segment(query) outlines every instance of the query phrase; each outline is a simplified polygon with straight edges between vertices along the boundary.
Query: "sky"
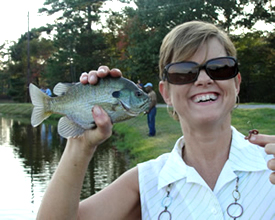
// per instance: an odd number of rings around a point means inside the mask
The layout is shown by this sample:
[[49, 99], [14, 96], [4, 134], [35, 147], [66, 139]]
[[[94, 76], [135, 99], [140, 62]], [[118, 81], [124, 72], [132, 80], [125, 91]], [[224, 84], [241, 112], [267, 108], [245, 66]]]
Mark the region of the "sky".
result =
[[[29, 13], [29, 31], [33, 28], [38, 28], [49, 23], [51, 24], [54, 23], [54, 16], [48, 16], [44, 13], [42, 14], [38, 13], [38, 9], [43, 7], [45, 0], [1, 0], [0, 7], [0, 24], [1, 28], [0, 41], [0, 46], [7, 41], [16, 41], [20, 38], [22, 34], [26, 33], [28, 30], [28, 11]], [[123, 4], [115, 0], [111, 3], [108, 3], [112, 9], [119, 10]]]
[[[44, 0], [1, 0], [0, 11], [0, 23], [1, 27], [0, 42], [0, 46], [7, 41], [16, 41], [20, 38], [22, 34], [26, 33], [28, 30], [28, 11], [29, 13], [29, 29], [38, 28], [49, 23], [54, 23], [54, 16], [48, 16], [45, 14], [39, 14], [38, 9], [43, 7]], [[118, 2], [117, 0], [113, 0], [112, 3], [108, 3], [113, 10], [118, 10], [122, 7], [122, 3]], [[259, 23], [256, 27], [260, 29], [266, 26], [262, 23]]]
[[0, 14], [1, 30], [0, 41], [0, 45], [7, 41], [16, 41], [20, 38], [22, 34], [26, 33], [28, 30], [28, 11], [29, 13], [29, 24], [30, 30], [35, 27], [40, 27], [47, 23], [52, 23], [50, 22], [54, 20], [49, 16], [38, 14], [38, 9], [43, 7], [44, 0], [1, 0]]

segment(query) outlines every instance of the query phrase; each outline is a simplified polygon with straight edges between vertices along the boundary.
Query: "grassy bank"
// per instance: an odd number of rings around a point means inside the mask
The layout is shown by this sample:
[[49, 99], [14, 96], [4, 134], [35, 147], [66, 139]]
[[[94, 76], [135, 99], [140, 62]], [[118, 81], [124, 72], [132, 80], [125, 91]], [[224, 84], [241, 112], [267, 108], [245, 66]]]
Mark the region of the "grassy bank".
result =
[[[114, 125], [114, 134], [111, 140], [117, 146], [119, 150], [127, 151], [130, 153], [131, 161], [131, 166], [133, 166], [137, 163], [156, 157], [161, 154], [171, 150], [177, 138], [181, 136], [180, 124], [169, 116], [165, 108], [158, 108], [156, 119], [156, 125], [157, 135], [154, 137], [148, 137], [147, 119], [145, 115], [141, 115], [136, 118], [123, 122]], [[260, 133], [274, 134], [275, 114], [275, 109], [238, 109], [234, 110], [232, 118], [232, 125], [236, 127], [241, 132], [246, 135], [250, 129], [255, 128], [259, 129]], [[30, 118], [32, 106], [31, 104], [0, 104], [0, 113], [7, 115], [17, 116], [19, 115], [25, 117]], [[57, 121], [55, 117], [52, 121]]]
[[32, 104], [28, 103], [0, 103], [0, 113], [6, 115], [15, 115], [19, 116], [30, 117], [32, 110]]
[[[115, 130], [123, 137], [123, 141], [118, 141], [117, 145], [121, 150], [126, 148], [131, 152], [133, 165], [139, 162], [154, 158], [163, 153], [168, 152], [172, 149], [174, 144], [178, 137], [182, 135], [179, 123], [169, 116], [165, 108], [158, 108], [156, 120], [156, 127], [157, 133], [156, 137], [147, 137], [148, 129], [146, 120], [146, 116], [140, 116], [137, 118], [121, 123], [115, 125]], [[256, 127], [261, 133], [270, 134], [274, 134], [275, 114], [275, 109], [262, 108], [264, 109], [235, 109], [232, 116], [232, 125], [245, 135], [247, 135], [249, 130]]]

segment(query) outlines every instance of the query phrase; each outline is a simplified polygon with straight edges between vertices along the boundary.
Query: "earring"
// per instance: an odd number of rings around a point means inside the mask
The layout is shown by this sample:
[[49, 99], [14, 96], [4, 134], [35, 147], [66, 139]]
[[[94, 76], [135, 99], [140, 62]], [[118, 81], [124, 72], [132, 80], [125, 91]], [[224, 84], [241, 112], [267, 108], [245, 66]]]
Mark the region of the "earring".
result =
[[[179, 121], [178, 115], [174, 108], [173, 107], [174, 106], [167, 105], [167, 108], [166, 106], [168, 114], [174, 118], [175, 120]], [[172, 110], [171, 112], [170, 107], [172, 107]]]
[[170, 107], [173, 107], [167, 104], [166, 107], [168, 115], [169, 114], [171, 114]]
[[234, 107], [234, 109], [238, 108], [240, 103], [240, 99], [238, 95], [237, 95], [236, 99], [236, 103]]

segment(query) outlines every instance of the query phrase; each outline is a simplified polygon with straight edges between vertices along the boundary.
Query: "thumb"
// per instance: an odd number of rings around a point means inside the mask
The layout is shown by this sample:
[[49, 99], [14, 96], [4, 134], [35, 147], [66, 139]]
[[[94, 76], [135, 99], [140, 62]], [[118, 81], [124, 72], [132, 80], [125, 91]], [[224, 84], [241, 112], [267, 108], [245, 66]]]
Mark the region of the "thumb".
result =
[[89, 145], [98, 145], [102, 143], [112, 135], [112, 124], [110, 118], [106, 112], [100, 107], [98, 106], [94, 106], [92, 110], [93, 117], [95, 121], [96, 127], [96, 128], [89, 130], [85, 131], [84, 134], [85, 138], [89, 143], [90, 141]]
[[250, 138], [248, 140], [252, 143], [258, 145], [262, 147], [264, 147], [269, 143], [275, 143], [275, 135], [271, 135], [259, 134], [258, 135], [252, 134]]

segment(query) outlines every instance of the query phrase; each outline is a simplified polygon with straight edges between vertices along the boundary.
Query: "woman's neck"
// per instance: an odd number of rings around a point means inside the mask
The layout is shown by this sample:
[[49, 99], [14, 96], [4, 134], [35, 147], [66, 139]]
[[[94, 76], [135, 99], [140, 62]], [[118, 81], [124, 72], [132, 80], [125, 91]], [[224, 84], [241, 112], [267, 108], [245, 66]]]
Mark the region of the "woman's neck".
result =
[[221, 126], [216, 128], [211, 127], [211, 129], [198, 129], [194, 130], [185, 128], [184, 131], [185, 146], [182, 151], [182, 155], [183, 159], [188, 166], [194, 167], [206, 182], [213, 191], [217, 180], [223, 167], [229, 156], [231, 141], [232, 132], [230, 126], [224, 127]]

